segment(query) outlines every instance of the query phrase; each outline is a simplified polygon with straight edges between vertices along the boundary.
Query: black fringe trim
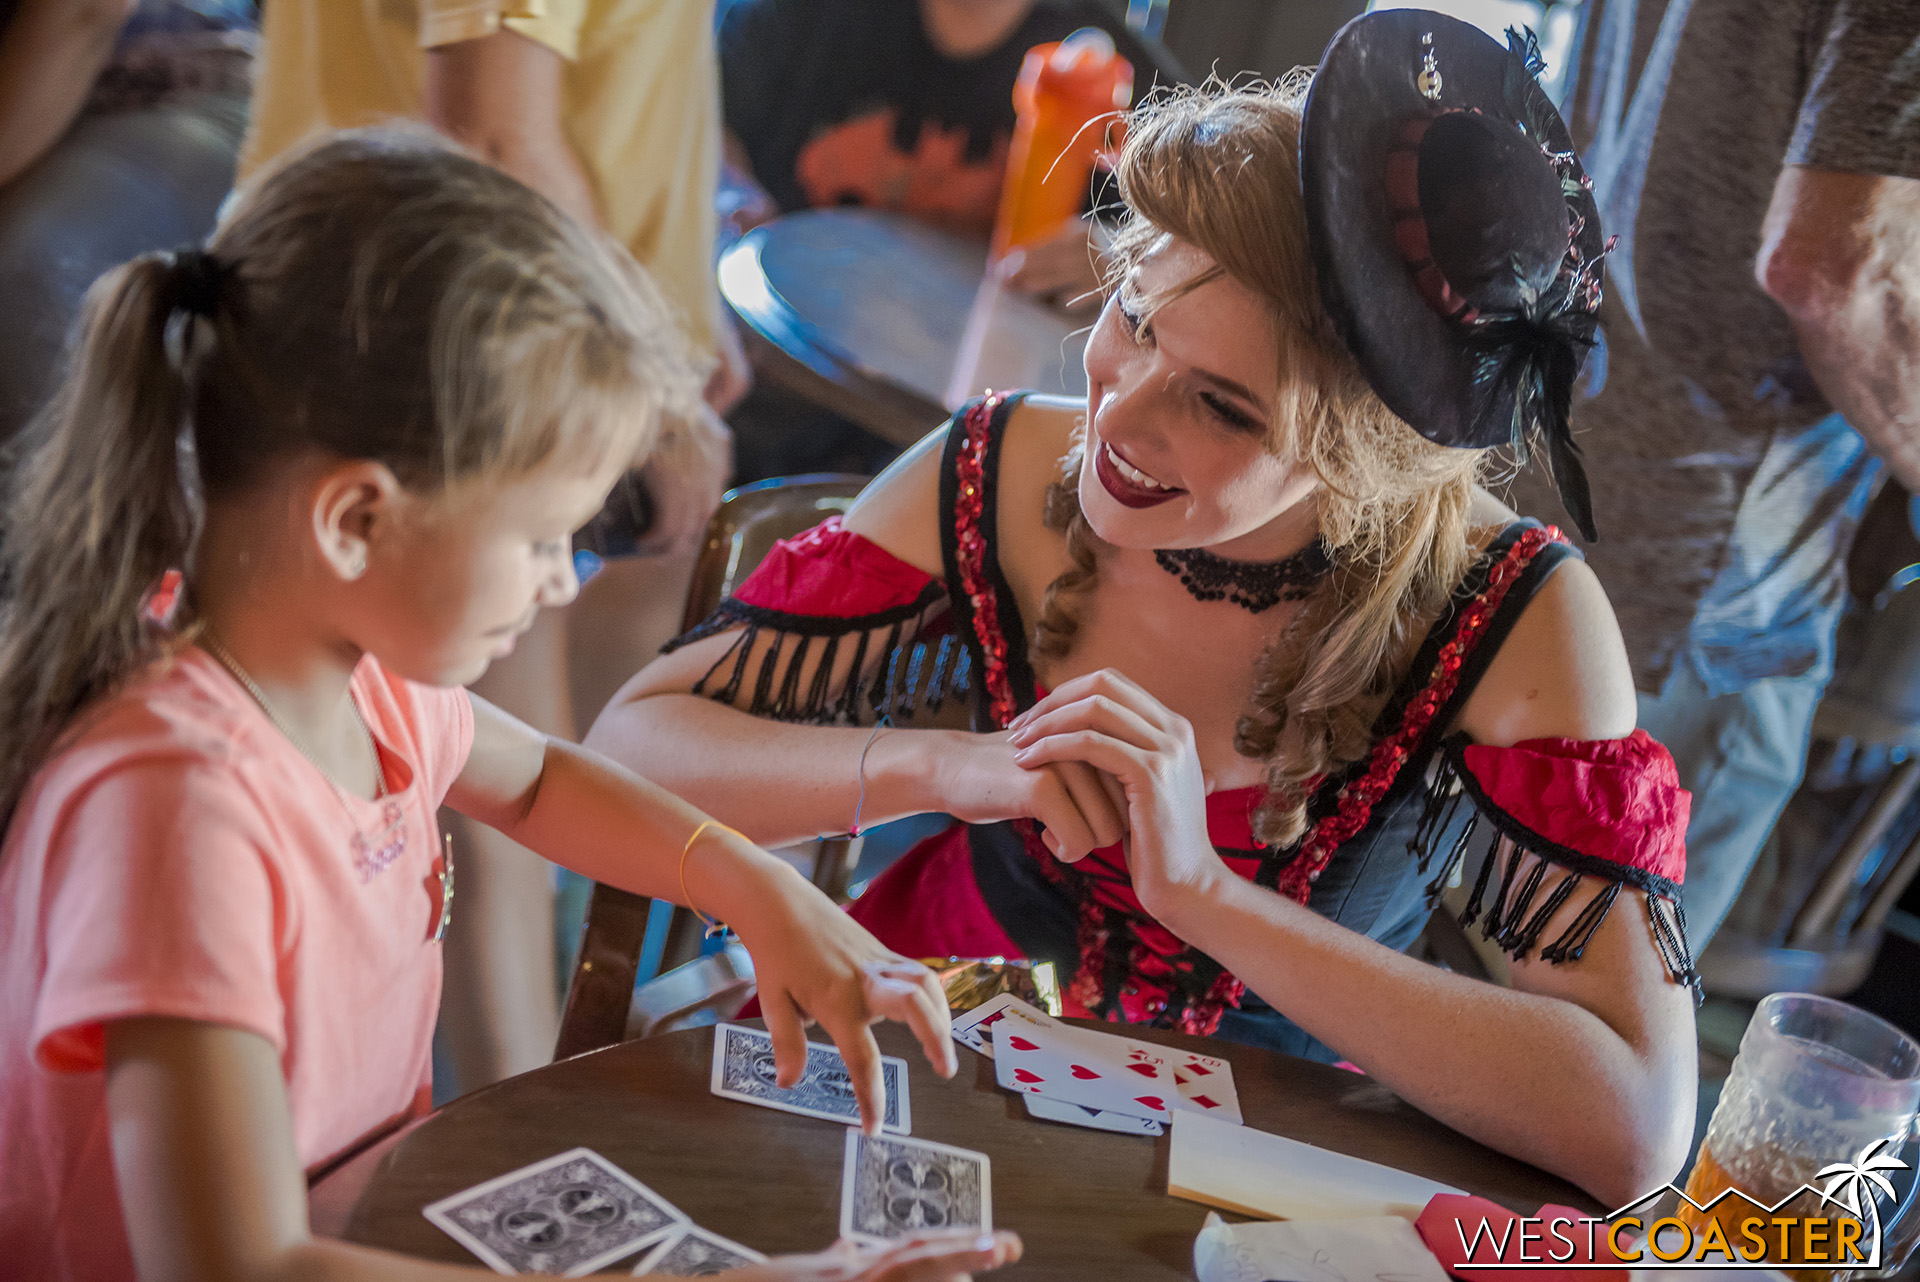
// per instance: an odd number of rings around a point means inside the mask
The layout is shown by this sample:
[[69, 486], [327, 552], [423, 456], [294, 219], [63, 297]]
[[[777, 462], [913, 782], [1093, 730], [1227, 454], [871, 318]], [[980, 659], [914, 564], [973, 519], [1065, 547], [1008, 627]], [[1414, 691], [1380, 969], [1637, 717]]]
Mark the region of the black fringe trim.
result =
[[[1427, 791], [1422, 818], [1407, 846], [1423, 874], [1433, 860], [1440, 838], [1454, 825], [1462, 804], [1471, 801], [1472, 811], [1446, 851], [1426, 889], [1430, 904], [1438, 899], [1461, 864], [1483, 816], [1507, 844], [1504, 861], [1497, 845], [1489, 851], [1458, 921], [1464, 929], [1479, 923], [1482, 935], [1517, 961], [1533, 953], [1553, 965], [1580, 959], [1626, 884], [1646, 892], [1655, 944], [1672, 979], [1692, 989], [1697, 1005], [1704, 999], [1697, 970], [1686, 939], [1686, 922], [1678, 885], [1659, 875], [1589, 856], [1542, 837], [1493, 804], [1464, 765], [1465, 735], [1450, 736]], [[1589, 878], [1599, 884], [1591, 899], [1558, 938], [1540, 943], [1547, 925]], [[1555, 874], [1563, 873], [1542, 898], [1541, 889]], [[1522, 877], [1521, 868], [1531, 855], [1534, 865]], [[1503, 864], [1497, 888], [1492, 884], [1497, 865]]]
[[[963, 642], [952, 633], [932, 634], [942, 620], [929, 620], [929, 610], [945, 599], [939, 584], [932, 584], [913, 605], [857, 618], [790, 615], [728, 600], [702, 624], [668, 644], [663, 653], [737, 627], [733, 641], [690, 691], [738, 707], [756, 645], [766, 636], [772, 639], [751, 676], [751, 693], [745, 709], [750, 715], [799, 724], [826, 725], [900, 724], [911, 722], [919, 710], [936, 715], [947, 700], [968, 692], [972, 661]], [[835, 695], [832, 680], [843, 642], [851, 635], [853, 647], [848, 680]], [[877, 669], [867, 673], [875, 633], [883, 628]], [[816, 656], [815, 669], [802, 685], [807, 663]]]
[[792, 613], [750, 604], [729, 596], [702, 622], [663, 645], [660, 653], [666, 654], [739, 625], [757, 626], [795, 635], [834, 636], [870, 631], [923, 616], [946, 595], [943, 585], [931, 580], [912, 602], [871, 614], [845, 617]]

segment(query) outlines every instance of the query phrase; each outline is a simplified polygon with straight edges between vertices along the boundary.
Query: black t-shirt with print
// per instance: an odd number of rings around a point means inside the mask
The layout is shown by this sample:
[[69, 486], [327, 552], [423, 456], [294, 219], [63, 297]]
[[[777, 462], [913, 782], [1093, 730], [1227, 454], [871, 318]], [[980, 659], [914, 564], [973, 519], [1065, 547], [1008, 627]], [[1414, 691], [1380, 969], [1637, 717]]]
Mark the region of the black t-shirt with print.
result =
[[756, 177], [783, 210], [841, 204], [889, 207], [955, 230], [983, 232], [991, 225], [1016, 114], [1010, 97], [1027, 49], [1089, 26], [1105, 29], [1134, 68], [1136, 98], [1154, 83], [1178, 83], [1184, 75], [1163, 48], [1141, 39], [1098, 0], [1041, 0], [1009, 38], [985, 54], [964, 60], [945, 57], [927, 39], [916, 0], [739, 0], [725, 14], [719, 36], [726, 124], [745, 146]]

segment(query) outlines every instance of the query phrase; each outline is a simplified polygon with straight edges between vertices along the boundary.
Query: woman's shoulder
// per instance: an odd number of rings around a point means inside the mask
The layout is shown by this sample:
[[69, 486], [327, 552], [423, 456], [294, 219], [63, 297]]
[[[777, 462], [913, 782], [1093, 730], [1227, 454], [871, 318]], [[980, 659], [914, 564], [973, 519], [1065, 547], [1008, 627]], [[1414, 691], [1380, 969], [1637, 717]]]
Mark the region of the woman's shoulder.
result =
[[943, 520], [941, 490], [943, 479], [972, 441], [991, 448], [995, 466], [979, 479], [992, 490], [1000, 520], [1000, 544], [1024, 542], [1028, 515], [1035, 534], [1041, 530], [1040, 507], [1048, 484], [1059, 475], [1061, 461], [1071, 447], [1074, 428], [1082, 409], [1078, 402], [1053, 397], [1027, 396], [1001, 403], [981, 402], [979, 418], [969, 407], [916, 443], [865, 488], [844, 516], [844, 527], [936, 579], [943, 574]]
[[[1624, 643], [1609, 600], [1596, 575], [1577, 554], [1557, 557], [1498, 639], [1498, 649], [1460, 715], [1458, 725], [1480, 744], [1505, 745], [1542, 738], [1613, 739], [1630, 735], [1637, 721], [1637, 701]], [[1515, 512], [1484, 491], [1477, 491], [1470, 516], [1478, 545], [1486, 549], [1522, 524]]]

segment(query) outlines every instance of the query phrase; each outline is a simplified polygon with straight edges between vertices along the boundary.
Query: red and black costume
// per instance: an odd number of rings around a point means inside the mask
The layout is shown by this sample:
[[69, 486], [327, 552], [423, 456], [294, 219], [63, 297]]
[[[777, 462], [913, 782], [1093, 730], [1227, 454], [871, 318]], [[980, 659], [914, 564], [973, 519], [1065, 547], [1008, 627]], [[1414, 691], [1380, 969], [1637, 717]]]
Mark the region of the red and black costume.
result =
[[[1233, 871], [1398, 950], [1411, 946], [1430, 914], [1432, 900], [1462, 866], [1479, 866], [1464, 918], [1517, 957], [1536, 952], [1551, 963], [1576, 961], [1624, 885], [1648, 893], [1656, 940], [1674, 979], [1695, 983], [1679, 902], [1688, 802], [1667, 752], [1642, 732], [1613, 741], [1538, 740], [1498, 749], [1446, 733], [1529, 600], [1573, 550], [1554, 528], [1519, 520], [1495, 537], [1465, 577], [1376, 721], [1372, 753], [1311, 789], [1307, 836], [1288, 850], [1262, 848], [1251, 833], [1261, 788], [1216, 792], [1206, 799], [1210, 839]], [[694, 690], [772, 718], [814, 724], [904, 723], [958, 694], [970, 698], [975, 730], [998, 730], [1041, 697], [1028, 654], [1027, 630], [994, 550], [999, 443], [1012, 400], [993, 397], [966, 408], [951, 425], [942, 473], [943, 584], [831, 520], [778, 546], [713, 616], [672, 646], [733, 629], [740, 635]], [[911, 956], [1025, 956], [1058, 964], [1069, 1013], [1176, 1027], [1330, 1060], [1336, 1057], [1219, 966], [1145, 914], [1134, 894], [1120, 848], [1108, 847], [1071, 866], [1051, 858], [1030, 821], [952, 827], [916, 847], [854, 903], [853, 914], [888, 945]], [[1542, 940], [1546, 921], [1573, 896], [1585, 894], [1586, 906], [1567, 931]], [[854, 646], [853, 679], [837, 690], [828, 685], [842, 646]], [[753, 664], [754, 641], [770, 633], [774, 641]], [[802, 690], [802, 671], [810, 653], [820, 660]], [[1522, 851], [1542, 857], [1524, 878]], [[1503, 860], [1494, 838], [1511, 840]]]

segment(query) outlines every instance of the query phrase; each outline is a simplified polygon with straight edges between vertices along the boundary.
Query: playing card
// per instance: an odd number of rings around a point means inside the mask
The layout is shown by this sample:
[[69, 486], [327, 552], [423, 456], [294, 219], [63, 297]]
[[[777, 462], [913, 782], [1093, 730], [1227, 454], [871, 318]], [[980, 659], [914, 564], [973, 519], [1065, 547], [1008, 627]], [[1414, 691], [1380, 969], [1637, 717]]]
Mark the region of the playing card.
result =
[[1023, 1094], [1022, 1099], [1030, 1115], [1045, 1120], [1054, 1121], [1125, 1134], [1157, 1137], [1165, 1132], [1160, 1122], [1110, 1111], [1100, 1110], [1048, 1098], [1039, 1094]]
[[951, 1035], [953, 1039], [990, 1059], [994, 1057], [993, 1042], [993, 1027], [1008, 1018], [1009, 1008], [1020, 1008], [1019, 1013], [1026, 1014], [1036, 1022], [1052, 1023], [1051, 1018], [1012, 993], [1002, 993], [973, 1009], [952, 1018]]
[[[806, 1065], [802, 1080], [789, 1090], [777, 1085], [771, 1035], [760, 1030], [725, 1024], [716, 1026], [711, 1091], [718, 1096], [823, 1119], [858, 1125], [861, 1117], [843, 1058], [835, 1046], [809, 1041]], [[884, 1093], [883, 1130], [898, 1134], [912, 1133], [905, 1060], [894, 1057], [881, 1057]]]
[[1062, 1027], [1045, 1028], [1018, 1019], [1001, 1023], [996, 1031], [995, 1076], [1001, 1086], [1024, 1093], [1041, 1094], [1058, 1101], [1165, 1122], [1177, 1096], [1170, 1067], [1155, 1055], [1120, 1039]]
[[700, 1277], [716, 1275], [749, 1264], [765, 1262], [765, 1256], [696, 1226], [691, 1226], [677, 1237], [669, 1238], [651, 1251], [632, 1271], [633, 1275], [668, 1277]]
[[1058, 1029], [1070, 1036], [1121, 1044], [1130, 1052], [1164, 1061], [1172, 1074], [1175, 1096], [1169, 1100], [1173, 1107], [1220, 1117], [1239, 1123], [1242, 1118], [1229, 1062], [1217, 1057], [1170, 1048], [1060, 1023], [1015, 995], [1002, 994], [952, 1020], [953, 1039], [988, 1057], [994, 1059], [994, 1037], [1007, 1020], [1016, 1018], [1043, 1028]]
[[509, 1274], [535, 1272], [575, 1276], [587, 1274], [680, 1231], [687, 1219], [665, 1199], [593, 1151], [582, 1146], [427, 1205], [422, 1214], [498, 1272]]
[[886, 1243], [931, 1229], [973, 1229], [984, 1233], [992, 1229], [989, 1160], [985, 1154], [916, 1139], [870, 1136], [852, 1129], [846, 1141], [840, 1235], [856, 1241]]
[[1170, 1061], [1178, 1098], [1176, 1108], [1209, 1115], [1238, 1124], [1243, 1120], [1232, 1075], [1231, 1065], [1224, 1059], [1164, 1047], [1158, 1048]]

